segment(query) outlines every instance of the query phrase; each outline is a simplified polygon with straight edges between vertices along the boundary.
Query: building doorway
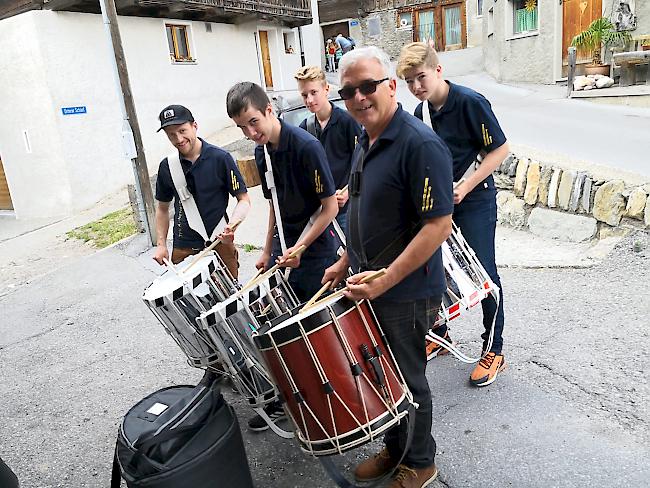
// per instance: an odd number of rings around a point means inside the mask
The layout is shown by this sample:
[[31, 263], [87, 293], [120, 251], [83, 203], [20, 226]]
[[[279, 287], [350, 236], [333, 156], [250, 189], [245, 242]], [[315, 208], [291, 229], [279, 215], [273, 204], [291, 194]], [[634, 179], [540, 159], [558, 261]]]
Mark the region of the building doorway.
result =
[[331, 24], [323, 25], [321, 27], [323, 35], [323, 39], [326, 40], [330, 37], [333, 41], [340, 32], [343, 36], [349, 37], [349, 25], [348, 21]]
[[[571, 44], [572, 39], [579, 33], [584, 30], [596, 19], [602, 16], [602, 0], [563, 0], [562, 6], [563, 16], [562, 55], [562, 60], [563, 66], [567, 66], [568, 62], [568, 49]], [[581, 49], [577, 51], [577, 62], [582, 63], [591, 62], [591, 58], [587, 50]]]
[[5, 174], [1, 157], [0, 158], [0, 210], [13, 210], [13, 206], [10, 193]]
[[268, 36], [268, 31], [259, 31], [260, 46], [260, 50], [261, 54], [262, 64], [264, 75], [264, 80], [267, 90], [273, 90], [273, 79], [272, 75], [270, 54]]

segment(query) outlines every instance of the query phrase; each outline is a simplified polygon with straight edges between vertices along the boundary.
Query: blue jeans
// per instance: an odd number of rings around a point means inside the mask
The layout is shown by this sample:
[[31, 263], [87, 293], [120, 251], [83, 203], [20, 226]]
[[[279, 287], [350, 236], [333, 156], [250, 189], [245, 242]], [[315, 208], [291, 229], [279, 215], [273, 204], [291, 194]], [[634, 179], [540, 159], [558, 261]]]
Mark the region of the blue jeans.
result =
[[[489, 199], [473, 200], [464, 201], [455, 206], [453, 217], [454, 222], [460, 229], [465, 239], [475, 252], [477, 257], [494, 283], [499, 287], [499, 303], [498, 310], [494, 298], [490, 295], [482, 301], [484, 331], [481, 336], [483, 340], [483, 350], [487, 347], [489, 332], [496, 313], [495, 329], [493, 341], [490, 351], [501, 354], [503, 341], [502, 336], [504, 324], [503, 292], [495, 261], [495, 235], [497, 214], [496, 199], [493, 197]], [[443, 336], [447, 328], [446, 324], [432, 331], [439, 336]]]
[[[422, 339], [435, 318], [441, 301], [441, 297], [405, 302], [398, 302], [377, 300], [373, 301], [373, 307], [388, 343], [415, 401], [419, 406], [415, 414], [415, 426], [411, 445], [402, 462], [414, 469], [429, 467], [434, 463], [436, 443], [431, 433], [432, 423], [432, 398], [425, 372], [427, 363], [425, 345]], [[404, 449], [408, 431], [407, 423], [403, 421], [386, 432], [384, 441], [392, 459], [398, 460]]]
[[[321, 281], [323, 277], [325, 269], [336, 262], [337, 256], [333, 255], [329, 257], [306, 257], [301, 258], [300, 267], [291, 270], [288, 280], [294, 291], [298, 299], [302, 302], [308, 301], [322, 286]], [[267, 265], [267, 269], [273, 266], [279, 255], [272, 255]]]

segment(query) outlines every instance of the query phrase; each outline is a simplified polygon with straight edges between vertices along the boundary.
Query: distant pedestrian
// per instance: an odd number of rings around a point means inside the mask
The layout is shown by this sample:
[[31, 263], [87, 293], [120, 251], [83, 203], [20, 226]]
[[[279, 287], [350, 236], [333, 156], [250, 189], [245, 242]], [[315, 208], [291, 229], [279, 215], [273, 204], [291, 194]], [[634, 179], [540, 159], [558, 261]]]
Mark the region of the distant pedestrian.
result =
[[339, 33], [336, 38], [336, 42], [338, 43], [341, 48], [343, 55], [351, 50], [352, 50], [353, 46], [349, 39], [345, 37], [342, 33]]
[[330, 37], [327, 41], [326, 46], [327, 66], [327, 70], [331, 72], [335, 72], [336, 70], [335, 56], [336, 52], [336, 46]]
[[[470, 374], [470, 383], [475, 386], [485, 386], [493, 382], [506, 365], [502, 350], [504, 318], [501, 284], [495, 261], [496, 191], [492, 173], [508, 155], [509, 147], [504, 134], [487, 100], [474, 90], [446, 81], [436, 51], [425, 43], [415, 42], [402, 47], [396, 71], [406, 82], [409, 89], [422, 103], [416, 108], [414, 115], [431, 127], [445, 142], [452, 153], [454, 176], [454, 208], [453, 219], [493, 281], [499, 288], [499, 303], [490, 295], [482, 301], [484, 331], [482, 335], [484, 357]], [[427, 353], [431, 357], [448, 352], [433, 342], [427, 345]], [[447, 324], [431, 331], [450, 342]], [[491, 346], [488, 350], [489, 335], [494, 322], [494, 336]]]
[[[223, 241], [214, 248], [232, 275], [237, 279], [238, 271], [238, 254], [234, 244], [234, 230], [230, 225], [244, 220], [250, 207], [250, 201], [244, 181], [235, 162], [229, 153], [197, 137], [198, 126], [192, 114], [186, 107], [179, 105], [170, 105], [162, 110], [159, 116], [161, 125], [159, 131], [164, 130], [169, 140], [178, 152], [179, 160], [187, 182], [187, 188], [193, 197], [208, 235], [210, 235], [225, 216], [229, 193], [239, 201], [234, 209], [229, 223], [218, 237]], [[191, 228], [171, 175], [168, 158], [160, 162], [156, 185], [156, 215], [157, 247], [153, 258], [161, 265], [169, 256], [166, 240], [169, 228], [169, 203], [174, 199], [174, 219], [172, 263], [178, 263], [188, 256], [199, 252], [207, 246], [204, 238], [195, 230]]]

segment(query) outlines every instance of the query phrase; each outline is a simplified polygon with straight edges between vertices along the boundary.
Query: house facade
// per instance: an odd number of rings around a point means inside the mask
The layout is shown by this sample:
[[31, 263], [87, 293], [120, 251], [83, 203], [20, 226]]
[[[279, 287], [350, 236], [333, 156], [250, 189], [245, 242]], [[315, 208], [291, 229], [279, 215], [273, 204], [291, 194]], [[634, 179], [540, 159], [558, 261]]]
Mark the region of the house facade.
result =
[[[375, 45], [385, 50], [392, 58], [396, 58], [404, 44], [414, 41], [431, 42], [439, 52], [477, 46], [482, 42], [482, 16], [483, 0], [365, 0], [354, 2], [335, 2], [331, 0], [320, 0], [319, 5], [319, 15], [324, 37], [329, 37], [336, 32], [345, 33], [346, 28], [359, 45]], [[344, 4], [346, 8], [341, 8], [338, 4]]]
[[[625, 29], [634, 37], [650, 33], [650, 2], [638, 0], [564, 0], [560, 2], [553, 0], [501, 0], [486, 3], [483, 19], [483, 48], [486, 71], [500, 81], [518, 81], [551, 84], [567, 76], [567, 53], [573, 37], [589, 26], [592, 21], [602, 16], [608, 17]], [[578, 74], [583, 65], [592, 61], [588, 53], [578, 51]], [[609, 59], [611, 52], [607, 51], [605, 61]]]
[[[122, 139], [122, 118], [110, 45], [97, 2], [49, 0], [49, 9], [19, 12], [16, 0], [12, 11], [0, 9], [0, 35], [4, 55], [0, 61], [0, 101], [4, 115], [0, 120], [0, 211], [13, 211], [17, 218], [49, 217], [53, 219], [84, 209], [133, 181], [132, 163], [124, 154]], [[198, 0], [172, 2], [152, 0], [139, 8], [139, 0], [119, 2], [127, 7], [118, 10], [120, 31], [146, 156], [150, 172], [157, 172], [158, 163], [171, 150], [164, 134], [156, 133], [160, 108], [173, 103], [180, 103], [191, 109], [199, 125], [199, 133], [206, 136], [232, 124], [225, 110], [225, 97], [228, 89], [238, 81], [254, 81], [274, 91], [296, 88], [293, 74], [303, 63], [320, 63], [321, 42], [316, 1], [296, 0], [235, 3], [251, 11], [215, 9], [220, 0]], [[56, 11], [57, 3], [66, 9]]]

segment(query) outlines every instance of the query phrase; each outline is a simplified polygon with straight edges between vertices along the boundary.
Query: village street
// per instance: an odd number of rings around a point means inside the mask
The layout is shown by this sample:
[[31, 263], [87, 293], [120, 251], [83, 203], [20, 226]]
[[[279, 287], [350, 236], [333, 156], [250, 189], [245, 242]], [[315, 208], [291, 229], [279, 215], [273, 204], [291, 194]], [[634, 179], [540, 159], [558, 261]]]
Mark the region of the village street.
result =
[[[438, 443], [439, 487], [575, 487], [598, 486], [637, 488], [648, 486], [650, 447], [650, 392], [645, 361], [650, 351], [648, 334], [650, 261], [648, 237], [644, 234], [626, 239], [601, 263], [587, 268], [581, 259], [592, 246], [563, 244], [500, 228], [498, 243], [506, 310], [505, 352], [509, 367], [494, 385], [479, 390], [468, 386], [469, 367], [447, 356], [430, 362], [427, 373], [434, 397], [434, 434]], [[161, 270], [153, 261], [142, 234], [98, 253], [73, 259], [55, 271], [35, 279], [0, 298], [3, 319], [0, 325], [0, 408], [2, 412], [0, 453], [18, 474], [24, 487], [98, 488], [107, 486], [118, 423], [129, 407], [149, 393], [164, 386], [197, 382], [201, 374], [186, 364], [184, 356], [140, 299], [142, 291]], [[237, 410], [256, 487], [333, 487], [316, 461], [301, 453], [294, 442], [282, 440], [269, 432], [257, 434], [245, 430], [250, 411], [226, 383], [222, 391]], [[478, 346], [477, 318], [474, 313], [451, 329], [467, 353], [475, 353]], [[256, 210], [238, 232], [238, 243], [255, 243], [265, 222], [264, 212]], [[338, 463], [347, 468], [379, 446], [375, 443], [348, 453]], [[240, 250], [242, 282], [252, 274], [257, 253]], [[643, 241], [644, 250], [638, 254], [631, 250], [634, 239]], [[251, 191], [258, 210], [263, 203], [257, 187]]]

